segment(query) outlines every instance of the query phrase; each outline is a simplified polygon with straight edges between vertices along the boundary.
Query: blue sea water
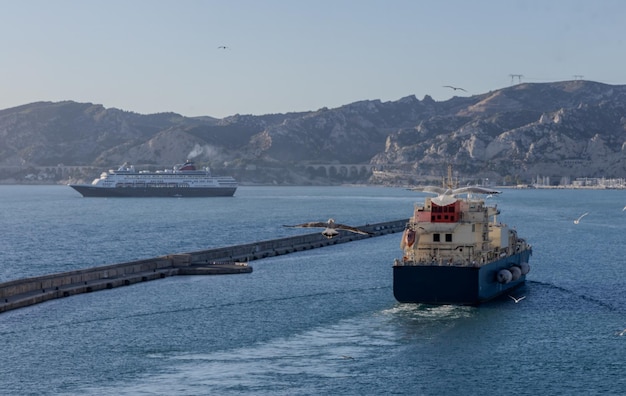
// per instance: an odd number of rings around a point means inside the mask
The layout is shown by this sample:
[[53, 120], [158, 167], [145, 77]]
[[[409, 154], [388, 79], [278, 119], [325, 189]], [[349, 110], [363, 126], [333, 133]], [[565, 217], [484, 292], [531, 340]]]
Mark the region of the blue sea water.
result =
[[[508, 190], [493, 199], [501, 210], [500, 219], [517, 229], [534, 247], [527, 285], [514, 295], [527, 297], [517, 304], [507, 297], [478, 307], [434, 306], [396, 303], [392, 291], [392, 261], [401, 255], [399, 233], [251, 262], [255, 272], [246, 275], [176, 277], [62, 299], [0, 314], [0, 395], [314, 395], [327, 394], [368, 395], [394, 394], [401, 395], [617, 395], [626, 393], [626, 335], [619, 335], [626, 327], [626, 261], [624, 254], [626, 223], [626, 190]], [[233, 198], [187, 199], [115, 199], [83, 198], [66, 186], [0, 186], [0, 282], [31, 276], [311, 232], [282, 225], [330, 218], [353, 225], [407, 218], [424, 195], [398, 188], [358, 187], [240, 187]], [[572, 221], [585, 212], [590, 212], [578, 225]]]

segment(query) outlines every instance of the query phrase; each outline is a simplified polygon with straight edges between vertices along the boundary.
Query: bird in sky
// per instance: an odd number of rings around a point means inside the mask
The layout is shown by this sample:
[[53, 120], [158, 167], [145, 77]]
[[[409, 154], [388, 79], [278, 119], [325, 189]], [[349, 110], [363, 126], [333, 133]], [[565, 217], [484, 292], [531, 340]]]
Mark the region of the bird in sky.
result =
[[456, 90], [460, 90], [466, 92], [468, 92], [465, 89], [458, 87], [448, 85], [446, 85], [442, 87], [445, 87], [450, 88], [456, 91]]
[[584, 217], [589, 214], [588, 213], [588, 212], [585, 213], [580, 216], [580, 217], [575, 220], [574, 219], [574, 224], [579, 224], [579, 223], [583, 217]]
[[338, 235], [340, 233], [336, 230], [343, 230], [363, 235], [373, 235], [372, 233], [350, 226], [342, 224], [336, 223], [334, 219], [330, 218], [327, 222], [310, 222], [301, 224], [293, 225], [284, 225], [284, 227], [314, 228], [325, 228], [322, 233], [326, 238], [330, 239]]
[[219, 49], [229, 49], [229, 47], [223, 45], [221, 46], [216, 47]]
[[516, 298], [510, 295], [507, 297], [509, 297], [514, 300], [515, 303], [519, 303], [521, 300], [525, 299], [526, 296], [523, 296], [519, 298]]

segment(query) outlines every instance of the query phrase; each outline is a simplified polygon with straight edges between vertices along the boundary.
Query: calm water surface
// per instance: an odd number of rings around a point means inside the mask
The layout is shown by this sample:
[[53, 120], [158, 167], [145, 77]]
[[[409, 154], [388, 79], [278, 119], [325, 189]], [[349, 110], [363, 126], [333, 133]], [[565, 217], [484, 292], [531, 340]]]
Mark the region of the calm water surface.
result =
[[[564, 395], [623, 394], [626, 389], [626, 336], [619, 335], [626, 327], [626, 261], [624, 254], [626, 223], [626, 191], [508, 190], [493, 199], [502, 211], [501, 220], [515, 227], [535, 247], [527, 286], [515, 294], [527, 296], [518, 304], [507, 298], [477, 307], [430, 306], [398, 303], [393, 299], [391, 264], [400, 254], [399, 235], [390, 235], [252, 262], [253, 274], [209, 277], [177, 277], [63, 299], [1, 314], [0, 394], [93, 395], [273, 395], [366, 394], [449, 395], [537, 394]], [[352, 226], [409, 217], [414, 204], [424, 196], [404, 189], [364, 187], [241, 187], [233, 198], [189, 199], [87, 199], [65, 186], [0, 186], [0, 281], [181, 252], [187, 252], [308, 232], [281, 225], [332, 218]], [[590, 212], [579, 225], [572, 221], [585, 212]]]

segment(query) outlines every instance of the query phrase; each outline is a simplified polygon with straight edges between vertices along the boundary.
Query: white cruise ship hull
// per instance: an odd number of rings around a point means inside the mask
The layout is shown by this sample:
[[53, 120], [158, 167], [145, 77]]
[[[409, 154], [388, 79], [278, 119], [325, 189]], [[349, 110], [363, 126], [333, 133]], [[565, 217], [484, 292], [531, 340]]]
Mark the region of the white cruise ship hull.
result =
[[136, 171], [133, 165], [124, 164], [117, 169], [104, 172], [90, 184], [70, 184], [71, 187], [85, 197], [206, 197], [233, 196], [237, 187], [237, 181], [231, 177], [212, 177], [208, 167], [198, 171], [193, 162], [189, 160], [184, 165], [176, 165], [173, 169], [153, 172], [149, 171]]

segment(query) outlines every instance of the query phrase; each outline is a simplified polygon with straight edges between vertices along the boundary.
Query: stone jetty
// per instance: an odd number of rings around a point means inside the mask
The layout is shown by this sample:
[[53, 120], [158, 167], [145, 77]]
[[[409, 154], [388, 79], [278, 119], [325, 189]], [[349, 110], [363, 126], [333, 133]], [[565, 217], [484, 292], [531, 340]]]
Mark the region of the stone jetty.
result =
[[251, 273], [253, 269], [248, 262], [255, 260], [374, 237], [403, 231], [408, 218], [392, 221], [366, 225], [358, 227], [373, 234], [369, 236], [345, 232], [331, 239], [326, 238], [319, 232], [200, 251], [175, 254], [148, 259], [77, 270], [10, 281], [0, 284], [0, 313], [32, 305], [54, 299], [68, 297], [72, 295], [97, 291], [178, 275], [214, 275]]

